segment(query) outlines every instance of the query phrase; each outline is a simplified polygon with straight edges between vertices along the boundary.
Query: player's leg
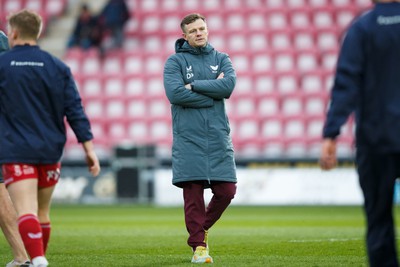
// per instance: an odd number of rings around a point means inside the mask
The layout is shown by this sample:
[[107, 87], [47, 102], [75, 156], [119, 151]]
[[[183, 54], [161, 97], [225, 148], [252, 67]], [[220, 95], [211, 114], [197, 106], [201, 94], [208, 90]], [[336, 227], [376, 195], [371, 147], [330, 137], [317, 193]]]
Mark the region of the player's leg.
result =
[[211, 184], [211, 188], [213, 196], [207, 208], [206, 215], [206, 219], [204, 225], [204, 229], [207, 230], [212, 227], [212, 226], [221, 216], [225, 210], [229, 205], [234, 197], [236, 193], [236, 184], [228, 182], [216, 182]]
[[205, 246], [204, 239], [204, 231], [203, 226], [205, 219], [205, 214], [204, 191], [204, 186], [202, 182], [188, 182], [183, 184], [184, 209], [185, 215], [185, 221], [187, 230], [189, 234], [189, 237], [187, 242], [190, 247], [192, 247], [193, 251], [195, 250], [197, 246]]
[[185, 221], [188, 232], [189, 232], [188, 245], [192, 247], [193, 252], [192, 263], [212, 263], [213, 261], [212, 257], [208, 253], [206, 246], [205, 239], [205, 231], [203, 227], [205, 219], [204, 187], [203, 182], [192, 182], [190, 183], [185, 183], [183, 187], [184, 201], [185, 217]]
[[9, 194], [17, 212], [18, 218], [18, 228], [26, 250], [35, 266], [39, 264], [42, 266], [47, 266], [48, 262], [44, 256], [42, 233], [39, 221], [37, 216], [38, 212], [37, 192], [38, 184], [38, 171], [36, 165], [22, 164], [6, 164], [3, 169], [3, 173]]
[[58, 183], [60, 176], [61, 163], [56, 163], [54, 164], [46, 164], [38, 166], [39, 179], [38, 190], [38, 216], [42, 231], [43, 235], [43, 244], [44, 252], [45, 254], [47, 249], [51, 231], [50, 212], [51, 200], [55, 187], [55, 185]]
[[26, 249], [33, 262], [37, 259], [40, 261], [47, 262], [44, 258], [44, 254], [41, 227], [37, 215], [38, 208], [37, 197], [37, 191], [38, 179], [25, 179], [11, 184], [7, 188], [18, 214], [18, 225], [20, 234]]
[[364, 205], [367, 221], [367, 250], [371, 267], [386, 266], [398, 266], [395, 239], [395, 235], [393, 215], [393, 196], [397, 164], [399, 163], [393, 155], [377, 154], [372, 151], [367, 151], [358, 149], [357, 154], [357, 166], [360, 180], [360, 184], [363, 192], [365, 201]]
[[0, 183], [0, 201], [1, 205], [0, 212], [0, 225], [5, 237], [11, 248], [14, 258], [15, 263], [23, 263], [28, 260], [28, 256], [26, 252], [18, 230], [17, 223], [17, 216], [15, 210], [8, 193], [5, 187], [4, 183]]
[[42, 231], [43, 235], [43, 245], [44, 253], [46, 253], [47, 248], [50, 237], [51, 228], [50, 215], [51, 198], [55, 188], [55, 186], [53, 186], [49, 187], [39, 188], [38, 193], [38, 216]]

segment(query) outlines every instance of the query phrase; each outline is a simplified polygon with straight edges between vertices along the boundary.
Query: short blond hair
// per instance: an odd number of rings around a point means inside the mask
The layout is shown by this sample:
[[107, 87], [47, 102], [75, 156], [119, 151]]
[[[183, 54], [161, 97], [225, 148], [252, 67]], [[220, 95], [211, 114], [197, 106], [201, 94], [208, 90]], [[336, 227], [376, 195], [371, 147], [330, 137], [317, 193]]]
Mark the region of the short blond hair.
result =
[[42, 19], [40, 15], [32, 11], [24, 9], [24, 10], [11, 14], [8, 18], [8, 23], [11, 28], [17, 29], [20, 35], [20, 38], [25, 39], [32, 39], [36, 40], [38, 39], [42, 29]]

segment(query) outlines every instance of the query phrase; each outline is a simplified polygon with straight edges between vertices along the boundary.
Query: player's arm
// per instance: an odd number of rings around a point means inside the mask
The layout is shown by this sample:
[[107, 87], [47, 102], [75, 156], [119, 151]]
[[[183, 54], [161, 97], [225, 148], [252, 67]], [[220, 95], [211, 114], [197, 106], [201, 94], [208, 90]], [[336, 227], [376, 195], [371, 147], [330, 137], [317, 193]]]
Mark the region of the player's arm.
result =
[[69, 68], [67, 68], [64, 78], [65, 79], [64, 99], [64, 108], [66, 117], [69, 124], [76, 135], [77, 139], [80, 143], [93, 139], [93, 137], [90, 126], [90, 123], [84, 111], [82, 104], [81, 98], [78, 92], [76, 85]]
[[223, 57], [220, 63], [220, 70], [217, 79], [211, 80], [196, 80], [190, 84], [191, 88], [193, 91], [203, 95], [208, 96], [212, 98], [217, 100], [221, 100], [225, 98], [229, 98], [233, 91], [236, 84], [236, 74], [231, 61], [227, 54], [221, 54]]
[[340, 133], [340, 128], [347, 120], [349, 116], [355, 109], [359, 90], [361, 86], [362, 72], [364, 63], [363, 50], [363, 36], [362, 31], [357, 25], [353, 25], [349, 30], [344, 39], [339, 56], [333, 88], [331, 94], [331, 102], [328, 110], [325, 124], [323, 130], [323, 140], [320, 161], [321, 168], [327, 170], [336, 166], [336, 138]]
[[164, 87], [168, 98], [171, 104], [178, 105], [185, 107], [194, 108], [205, 108], [213, 106], [214, 102], [212, 98], [192, 91], [185, 88], [184, 80], [182, 76], [180, 66], [174, 59], [170, 57], [167, 61], [164, 68]]

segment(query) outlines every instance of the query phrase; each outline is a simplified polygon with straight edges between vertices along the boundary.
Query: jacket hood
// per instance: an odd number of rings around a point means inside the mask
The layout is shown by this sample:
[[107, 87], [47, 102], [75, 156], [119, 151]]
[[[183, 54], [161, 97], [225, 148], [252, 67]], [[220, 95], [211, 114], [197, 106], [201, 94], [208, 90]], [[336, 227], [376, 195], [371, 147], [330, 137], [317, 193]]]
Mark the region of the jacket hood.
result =
[[0, 53], [5, 51], [9, 50], [8, 40], [7, 36], [3, 33], [5, 32], [0, 31]]
[[205, 47], [201, 47], [197, 48], [190, 46], [188, 42], [183, 38], [179, 38], [175, 43], [175, 52], [178, 53], [187, 52], [193, 54], [207, 54], [211, 52], [211, 51], [215, 49], [208, 43], [207, 44]]

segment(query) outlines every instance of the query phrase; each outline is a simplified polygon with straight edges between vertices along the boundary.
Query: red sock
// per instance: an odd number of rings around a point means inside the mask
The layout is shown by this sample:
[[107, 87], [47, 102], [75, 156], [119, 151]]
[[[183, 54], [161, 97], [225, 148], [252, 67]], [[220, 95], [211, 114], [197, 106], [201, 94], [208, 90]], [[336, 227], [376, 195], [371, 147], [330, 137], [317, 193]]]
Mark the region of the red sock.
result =
[[41, 229], [40, 224], [36, 216], [32, 214], [26, 214], [19, 217], [18, 221], [19, 231], [24, 244], [25, 248], [32, 259], [39, 256], [44, 256], [42, 236], [43, 235]]
[[46, 255], [47, 246], [49, 241], [51, 229], [51, 225], [49, 221], [48, 223], [42, 223], [40, 224], [43, 236], [43, 246], [44, 252]]

